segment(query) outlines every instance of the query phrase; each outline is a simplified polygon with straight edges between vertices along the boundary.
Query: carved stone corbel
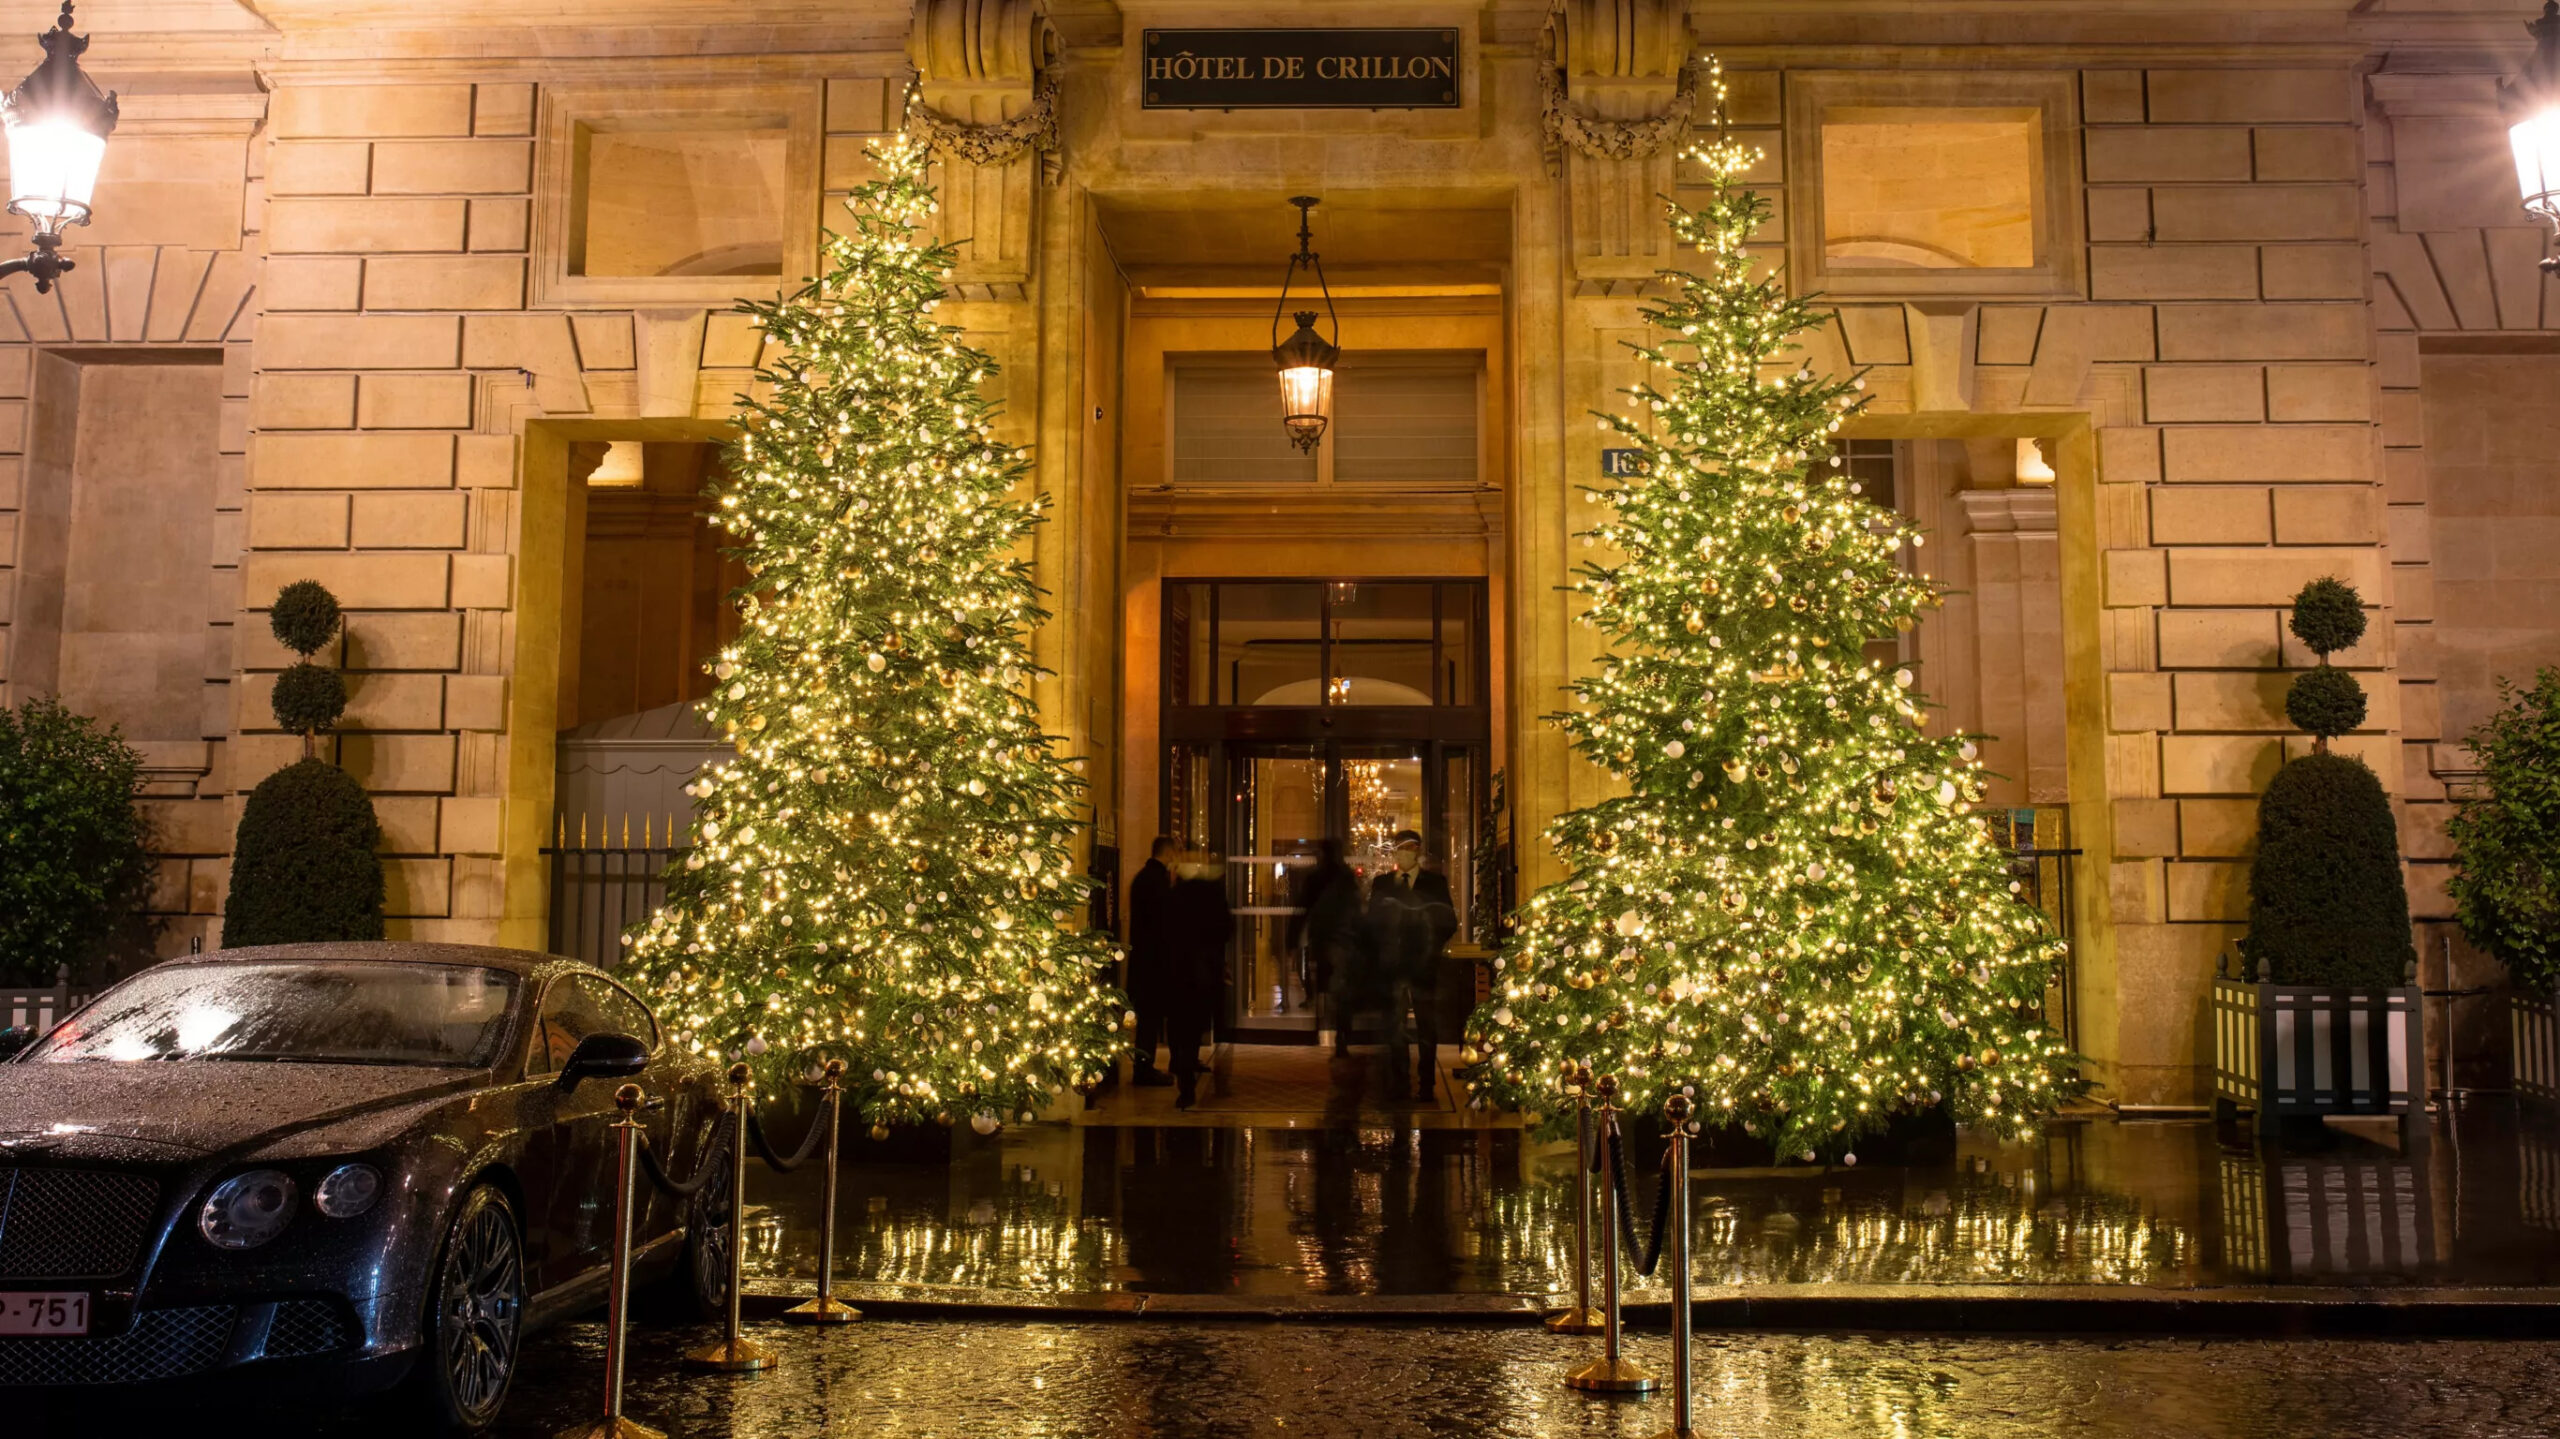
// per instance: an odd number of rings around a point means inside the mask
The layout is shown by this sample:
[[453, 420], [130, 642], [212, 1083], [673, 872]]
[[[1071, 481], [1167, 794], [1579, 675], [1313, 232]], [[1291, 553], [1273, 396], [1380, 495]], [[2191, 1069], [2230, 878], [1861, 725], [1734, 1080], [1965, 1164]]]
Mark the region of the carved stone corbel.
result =
[[1692, 43], [1680, 0], [1559, 0], [1548, 21], [1546, 58], [1540, 66], [1541, 118], [1549, 171], [1566, 183], [1578, 288], [1603, 292], [1640, 287], [1670, 261], [1671, 241], [1660, 211], [1660, 197], [1674, 189], [1676, 158], [1695, 120], [1697, 85]]
[[933, 150], [943, 165], [940, 201], [944, 240], [964, 242], [953, 280], [954, 293], [962, 299], [1018, 299], [1024, 295], [1032, 271], [1039, 188], [1062, 178], [1055, 78], [1048, 69], [1058, 44], [1041, 0], [916, 0], [907, 51], [917, 74], [906, 121], [910, 132]]

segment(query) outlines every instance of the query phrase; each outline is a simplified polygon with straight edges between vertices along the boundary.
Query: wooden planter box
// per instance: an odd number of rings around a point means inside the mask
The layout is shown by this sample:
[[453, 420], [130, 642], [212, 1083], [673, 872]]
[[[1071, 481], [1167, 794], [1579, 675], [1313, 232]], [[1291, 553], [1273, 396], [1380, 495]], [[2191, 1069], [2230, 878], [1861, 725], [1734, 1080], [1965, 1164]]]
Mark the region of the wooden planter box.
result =
[[2413, 1087], [2422, 1082], [2421, 998], [2418, 987], [2366, 989], [2252, 983], [2217, 978], [2209, 1000], [2215, 1047], [2216, 1103], [2253, 1111], [2260, 1131], [2275, 1131], [2285, 1118], [2336, 1115], [2391, 1115], [2401, 1117], [2409, 1135], [2423, 1130], [2406, 1122], [2424, 1111]]
[[2513, 1088], [2520, 1098], [2549, 1103], [2560, 1102], [2560, 1015], [2551, 1000], [2516, 992], [2509, 996], [2510, 1031], [2512, 1039]]

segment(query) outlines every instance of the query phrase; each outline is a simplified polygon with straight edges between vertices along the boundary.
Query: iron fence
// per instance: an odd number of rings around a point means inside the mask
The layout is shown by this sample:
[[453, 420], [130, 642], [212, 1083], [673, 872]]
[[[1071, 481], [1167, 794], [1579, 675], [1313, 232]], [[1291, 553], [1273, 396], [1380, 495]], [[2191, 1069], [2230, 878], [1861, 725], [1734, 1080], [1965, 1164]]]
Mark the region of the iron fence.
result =
[[666, 872], [690, 853], [690, 847], [674, 843], [673, 816], [625, 816], [592, 824], [582, 815], [573, 834], [566, 815], [555, 824], [555, 845], [543, 848], [550, 870], [550, 916], [548, 946], [550, 952], [575, 958], [608, 970], [616, 968], [627, 951], [626, 932], [641, 923], [666, 902]]

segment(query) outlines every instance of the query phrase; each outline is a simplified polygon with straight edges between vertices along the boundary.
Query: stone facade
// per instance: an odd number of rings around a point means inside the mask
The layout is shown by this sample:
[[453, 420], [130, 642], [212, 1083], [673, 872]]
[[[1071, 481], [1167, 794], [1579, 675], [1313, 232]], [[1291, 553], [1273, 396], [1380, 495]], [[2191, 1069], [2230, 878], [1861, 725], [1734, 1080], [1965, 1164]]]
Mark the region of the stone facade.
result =
[[[1486, 354], [1496, 434], [1479, 490], [1393, 508], [1432, 573], [1486, 575], [1496, 588], [1496, 723], [1527, 884], [1553, 874], [1534, 834], [1604, 783], [1541, 724], [1592, 645], [1554, 596], [1577, 555], [1571, 497], [1600, 460], [1589, 411], [1619, 403], [1653, 272], [1674, 260], [1654, 197], [1692, 181], [1676, 157], [1690, 59], [1714, 51], [1776, 207], [1769, 248], [1841, 302], [1810, 363], [1866, 373], [1874, 403], [1856, 433], [1925, 447], [1930, 523], [1965, 546], [1963, 625], [1923, 639], [1961, 681], [1956, 711], [2004, 734], [2021, 802], [2071, 806], [2082, 1043], [2104, 1095], [2135, 1105], [2197, 1102], [2201, 993], [2243, 919], [2255, 797], [2287, 752], [2285, 602], [2310, 577], [2346, 576], [2387, 619], [2351, 657], [2374, 701], [2366, 731], [2345, 741], [2399, 797], [2431, 967], [2444, 915], [2442, 822], [2495, 677], [2560, 658], [2560, 573], [2549, 573], [2560, 316], [2509, 182], [2490, 86], [2521, 59], [2524, 0], [2155, 5], [2124, 15], [2046, 1], [1806, 7], [1777, 0], [1533, 0], [1310, 9], [1292, 22], [1455, 26], [1464, 82], [1451, 110], [1164, 111], [1143, 106], [1135, 59], [1144, 27], [1262, 22], [1212, 5], [961, 0], [815, 5], [614, 4], [348, 6], [340, 0], [98, 0], [92, 68], [127, 95], [97, 210], [58, 298], [11, 283], [0, 345], [0, 655], [9, 695], [63, 689], [148, 739], [168, 948], [213, 942], [237, 797], [299, 751], [266, 715], [278, 653], [259, 612], [284, 582], [318, 577], [348, 604], [352, 709], [334, 752], [378, 797], [398, 934], [540, 945], [565, 635], [578, 635], [583, 482], [606, 442], [716, 439], [759, 354], [733, 303], [775, 273], [587, 274], [579, 215], [591, 135], [629, 127], [754, 133], [780, 179], [780, 275], [796, 277], [908, 86], [953, 123], [1008, 127], [1022, 143], [944, 167], [948, 232], [969, 241], [948, 313], [1004, 362], [1008, 420], [1055, 505], [1034, 557], [1053, 600], [1038, 698], [1095, 785], [1100, 834], [1128, 849], [1156, 825], [1153, 615], [1165, 573], [1395, 573], [1398, 559], [1315, 500], [1277, 526], [1246, 501], [1173, 491], [1156, 441], [1166, 349], [1256, 349], [1290, 193], [1314, 193], [1375, 335]], [[1822, 236], [1822, 117], [1954, 107], [2026, 119], [2035, 207], [2001, 211], [2001, 254], [2033, 242], [2031, 267], [1862, 270]], [[95, 602], [119, 558], [146, 559], [157, 589]], [[2052, 462], [2050, 488], [2020, 482], [2018, 440]], [[122, 554], [103, 535], [167, 532]]]

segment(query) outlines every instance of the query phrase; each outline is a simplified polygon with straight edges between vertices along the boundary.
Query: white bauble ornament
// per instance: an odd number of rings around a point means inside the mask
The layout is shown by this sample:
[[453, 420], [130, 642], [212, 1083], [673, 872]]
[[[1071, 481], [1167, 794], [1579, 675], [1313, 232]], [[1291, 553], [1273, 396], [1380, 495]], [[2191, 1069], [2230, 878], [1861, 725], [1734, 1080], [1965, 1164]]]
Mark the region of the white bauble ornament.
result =
[[973, 1130], [981, 1136], [992, 1135], [1000, 1126], [1001, 1120], [993, 1113], [981, 1112], [972, 1116], [970, 1123]]
[[1678, 739], [1673, 739], [1664, 746], [1664, 754], [1671, 759], [1677, 759], [1683, 757], [1686, 751], [1685, 743]]

